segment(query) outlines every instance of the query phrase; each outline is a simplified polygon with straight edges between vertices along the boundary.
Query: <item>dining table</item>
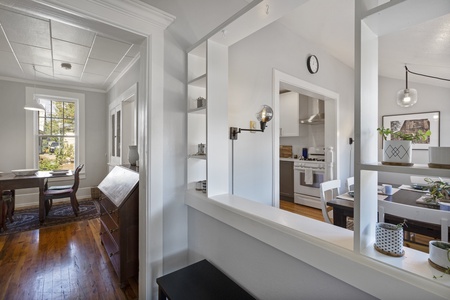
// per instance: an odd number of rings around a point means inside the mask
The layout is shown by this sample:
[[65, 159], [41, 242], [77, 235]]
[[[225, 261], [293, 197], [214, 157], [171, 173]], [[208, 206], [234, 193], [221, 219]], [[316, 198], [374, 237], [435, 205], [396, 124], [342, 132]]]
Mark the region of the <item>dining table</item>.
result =
[[[7, 173], [0, 173], [0, 196], [4, 190], [12, 190], [30, 188], [39, 188], [39, 220], [41, 224], [45, 221], [45, 203], [44, 192], [45, 184], [46, 180], [53, 178], [68, 177], [73, 176], [73, 172], [69, 170], [65, 172], [43, 171], [38, 171], [31, 175], [17, 175], [11, 172]], [[4, 206], [3, 199], [4, 198], [0, 197], [0, 231], [6, 230], [6, 220], [4, 210], [3, 212]]]
[[[420, 190], [415, 190], [412, 188], [401, 188], [406, 185], [401, 186], [397, 185], [395, 191], [392, 195], [378, 194], [378, 201], [388, 201], [408, 205], [432, 209], [449, 210], [449, 206], [444, 206], [428, 204], [420, 200], [425, 194], [425, 192]], [[327, 205], [333, 208], [333, 224], [341, 227], [346, 228], [347, 224], [347, 217], [354, 218], [354, 201], [347, 193], [342, 196], [339, 196], [327, 202]], [[407, 219], [407, 231], [435, 238], [441, 238], [441, 229], [438, 225], [421, 222], [413, 219]], [[395, 224], [402, 223], [405, 219], [394, 215], [386, 214], [384, 222]], [[450, 239], [450, 232], [449, 234], [449, 241]]]

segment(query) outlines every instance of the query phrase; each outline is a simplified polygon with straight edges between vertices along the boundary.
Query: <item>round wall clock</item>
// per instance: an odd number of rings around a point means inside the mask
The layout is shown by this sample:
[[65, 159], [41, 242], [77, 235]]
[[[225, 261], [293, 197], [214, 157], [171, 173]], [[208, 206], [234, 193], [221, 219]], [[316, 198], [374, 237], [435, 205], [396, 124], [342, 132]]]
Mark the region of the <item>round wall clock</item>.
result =
[[310, 55], [307, 60], [307, 65], [308, 71], [312, 74], [314, 74], [318, 72], [319, 68], [319, 63], [318, 58], [314, 55]]

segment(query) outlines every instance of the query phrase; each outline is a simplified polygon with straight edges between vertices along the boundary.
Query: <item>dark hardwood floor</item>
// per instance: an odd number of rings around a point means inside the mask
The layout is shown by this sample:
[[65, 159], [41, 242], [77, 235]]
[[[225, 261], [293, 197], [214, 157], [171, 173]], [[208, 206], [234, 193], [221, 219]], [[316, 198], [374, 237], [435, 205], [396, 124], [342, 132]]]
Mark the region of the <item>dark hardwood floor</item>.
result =
[[100, 223], [98, 219], [93, 219], [26, 232], [2, 236], [0, 238], [0, 299], [133, 299], [137, 299], [138, 291], [137, 279], [130, 280], [130, 285], [124, 290], [120, 289], [118, 278], [100, 241], [99, 230]]

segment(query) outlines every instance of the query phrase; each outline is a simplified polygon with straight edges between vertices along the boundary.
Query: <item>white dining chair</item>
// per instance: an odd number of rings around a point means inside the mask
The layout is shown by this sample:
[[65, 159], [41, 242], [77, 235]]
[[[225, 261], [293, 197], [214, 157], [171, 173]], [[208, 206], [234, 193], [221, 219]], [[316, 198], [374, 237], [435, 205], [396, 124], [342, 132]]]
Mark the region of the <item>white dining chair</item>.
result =
[[353, 191], [354, 189], [354, 177], [348, 177], [346, 181], [347, 189], [347, 191]]
[[331, 221], [329, 213], [332, 211], [332, 207], [329, 207], [326, 202], [335, 198], [339, 195], [339, 190], [341, 185], [341, 181], [339, 180], [332, 180], [330, 181], [322, 182], [320, 185], [320, 191], [321, 205], [322, 213], [324, 218], [327, 223], [333, 224], [333, 222]]
[[[382, 200], [378, 200], [378, 212], [379, 222], [384, 222], [385, 214], [393, 215], [407, 220], [410, 219], [416, 221], [433, 224], [441, 226], [441, 241], [448, 242], [448, 230], [450, 223], [450, 212], [448, 211], [408, 205]], [[406, 225], [408, 224], [406, 221]]]

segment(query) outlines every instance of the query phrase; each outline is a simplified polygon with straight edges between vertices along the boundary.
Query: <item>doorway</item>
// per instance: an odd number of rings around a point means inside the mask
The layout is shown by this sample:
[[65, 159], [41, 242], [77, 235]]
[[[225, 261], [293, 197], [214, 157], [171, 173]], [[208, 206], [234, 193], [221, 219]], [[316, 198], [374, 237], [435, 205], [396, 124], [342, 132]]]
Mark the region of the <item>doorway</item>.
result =
[[[279, 91], [284, 89], [317, 99], [324, 101], [324, 109], [326, 120], [324, 127], [324, 146], [326, 151], [331, 149], [333, 153], [332, 157], [338, 157], [339, 150], [338, 139], [338, 114], [339, 116], [338, 108], [339, 96], [337, 93], [282, 72], [275, 69], [273, 71], [273, 98], [274, 116], [273, 167], [273, 206], [280, 208], [280, 187], [279, 183], [280, 173], [279, 167], [280, 147], [280, 95]], [[337, 160], [333, 159], [330, 166], [327, 166], [325, 170], [325, 179], [336, 178], [336, 174], [339, 174], [339, 164]]]

